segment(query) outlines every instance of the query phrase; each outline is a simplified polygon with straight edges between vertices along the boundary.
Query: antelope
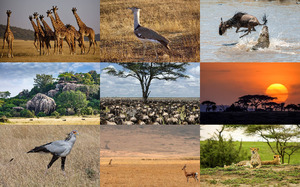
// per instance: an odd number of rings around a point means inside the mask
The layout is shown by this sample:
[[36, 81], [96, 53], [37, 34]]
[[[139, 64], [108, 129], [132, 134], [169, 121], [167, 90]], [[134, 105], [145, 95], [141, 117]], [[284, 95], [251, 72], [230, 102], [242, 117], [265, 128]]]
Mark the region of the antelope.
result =
[[190, 177], [193, 178], [194, 178], [195, 181], [198, 181], [198, 177], [197, 179], [198, 173], [196, 172], [187, 172], [185, 168], [186, 168], [186, 163], [182, 169], [183, 170], [185, 175], [187, 179], [187, 183]]
[[[223, 35], [226, 31], [228, 29], [229, 29], [233, 27], [237, 28], [236, 31], [236, 33], [241, 32], [247, 32], [247, 33], [239, 37], [241, 38], [247, 35], [252, 31], [256, 31], [255, 28], [255, 26], [260, 25], [266, 25], [267, 21], [266, 16], [266, 14], [264, 15], [262, 20], [265, 22], [262, 24], [260, 23], [256, 17], [242, 12], [237, 12], [233, 17], [228, 20], [224, 22], [223, 23], [223, 19], [221, 17], [221, 22], [219, 26], [219, 35]], [[238, 30], [242, 27], [247, 28], [249, 28], [241, 31]]]

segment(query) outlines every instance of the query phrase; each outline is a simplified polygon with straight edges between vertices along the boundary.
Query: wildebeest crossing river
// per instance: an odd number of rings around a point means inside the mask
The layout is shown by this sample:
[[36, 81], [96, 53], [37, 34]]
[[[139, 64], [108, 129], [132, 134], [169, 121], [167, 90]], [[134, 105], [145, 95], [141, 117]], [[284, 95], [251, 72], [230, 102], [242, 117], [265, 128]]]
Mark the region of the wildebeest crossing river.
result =
[[[241, 2], [236, 0], [229, 1], [209, 0], [201, 0], [200, 3], [200, 44], [201, 48], [200, 56], [201, 62], [299, 62], [300, 58], [300, 36], [299, 32], [300, 28], [300, 4], [296, 4], [294, 0], [280, 2], [278, 1], [245, 1]], [[267, 25], [269, 29], [270, 40], [270, 44], [269, 48], [254, 50], [251, 49], [257, 42], [262, 26], [255, 27], [256, 31], [249, 34], [242, 38], [238, 38], [244, 34], [244, 32], [235, 33], [236, 28], [232, 28], [227, 30], [225, 35], [220, 36], [218, 30], [222, 17], [224, 21], [230, 19], [236, 12], [245, 12], [255, 16], [262, 23], [262, 17], [266, 13], [268, 21]]]

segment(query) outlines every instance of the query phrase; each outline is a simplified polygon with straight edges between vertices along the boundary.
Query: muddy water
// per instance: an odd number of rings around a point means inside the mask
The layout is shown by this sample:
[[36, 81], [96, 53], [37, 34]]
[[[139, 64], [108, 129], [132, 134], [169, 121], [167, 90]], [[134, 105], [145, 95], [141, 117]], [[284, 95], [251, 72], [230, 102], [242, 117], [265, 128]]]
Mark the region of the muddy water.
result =
[[[258, 1], [218, 0], [200, 0], [200, 10], [201, 20], [200, 25], [201, 31], [200, 42], [201, 48], [200, 56], [201, 62], [300, 62], [300, 4], [296, 4], [296, 0], [279, 1]], [[243, 35], [243, 33], [235, 33], [236, 28], [232, 28], [227, 30], [225, 35], [220, 36], [218, 33], [218, 28], [222, 17], [224, 22], [229, 19], [236, 13], [240, 11], [248, 13], [257, 17], [261, 24], [263, 23], [262, 18], [265, 12], [267, 15], [270, 38], [270, 47], [267, 49], [260, 49], [256, 51], [250, 50], [257, 42], [262, 26], [257, 26], [256, 31], [240, 39], [239, 36]]]

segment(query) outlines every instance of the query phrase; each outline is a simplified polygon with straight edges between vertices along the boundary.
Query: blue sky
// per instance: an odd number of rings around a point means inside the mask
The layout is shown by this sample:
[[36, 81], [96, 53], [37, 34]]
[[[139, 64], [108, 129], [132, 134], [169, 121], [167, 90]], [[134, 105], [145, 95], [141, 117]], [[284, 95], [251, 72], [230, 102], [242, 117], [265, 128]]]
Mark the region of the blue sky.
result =
[[[181, 78], [176, 81], [153, 80], [150, 88], [151, 92], [149, 97], [200, 97], [200, 63], [188, 63], [191, 64], [187, 68], [186, 74], [191, 78], [185, 79]], [[115, 63], [101, 63], [100, 67], [101, 71], [100, 75], [101, 79], [100, 93], [101, 97], [142, 97], [142, 93], [139, 81], [131, 77], [125, 78], [121, 78], [115, 77], [107, 74], [102, 70], [106, 67], [111, 66], [118, 70], [123, 70], [122, 67]]]
[[58, 7], [58, 14], [60, 18], [64, 24], [70, 24], [74, 26], [78, 30], [78, 26], [74, 15], [71, 10], [73, 7], [77, 7], [77, 13], [83, 22], [89, 27], [93, 28], [96, 34], [100, 32], [100, 0], [53, 0], [49, 1], [43, 0], [1, 0], [0, 13], [0, 24], [6, 25], [7, 19], [6, 10], [11, 10], [12, 12], [10, 21], [12, 26], [16, 26], [21, 28], [33, 30], [32, 26], [28, 17], [35, 12], [44, 15], [44, 19], [52, 28], [52, 25], [49, 17], [47, 17], [46, 11], [51, 9], [53, 5]]
[[59, 73], [72, 71], [76, 73], [76, 72], [80, 72], [85, 73], [91, 70], [96, 70], [100, 74], [100, 67], [99, 63], [0, 63], [0, 91], [8, 91], [11, 93], [11, 97], [15, 96], [24, 89], [28, 89], [29, 90], [33, 88], [34, 80], [33, 80], [36, 76], [36, 74], [44, 74], [51, 75], [56, 79]]

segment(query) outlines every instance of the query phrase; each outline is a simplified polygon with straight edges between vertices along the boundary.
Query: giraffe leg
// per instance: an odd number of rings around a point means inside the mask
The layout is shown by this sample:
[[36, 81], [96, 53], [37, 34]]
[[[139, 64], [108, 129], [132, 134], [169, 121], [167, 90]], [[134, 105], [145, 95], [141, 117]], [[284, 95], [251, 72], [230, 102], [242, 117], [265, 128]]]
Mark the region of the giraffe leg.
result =
[[5, 46], [5, 38], [3, 38], [3, 45], [2, 50], [1, 59], [3, 57], [3, 53]]
[[84, 39], [84, 35], [81, 35], [81, 54], [85, 54], [85, 50]]
[[13, 54], [13, 38], [11, 41], [11, 57], [13, 58], [14, 57]]

